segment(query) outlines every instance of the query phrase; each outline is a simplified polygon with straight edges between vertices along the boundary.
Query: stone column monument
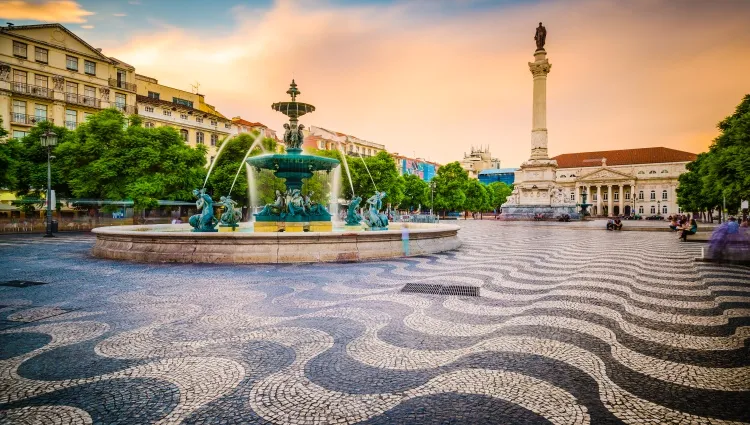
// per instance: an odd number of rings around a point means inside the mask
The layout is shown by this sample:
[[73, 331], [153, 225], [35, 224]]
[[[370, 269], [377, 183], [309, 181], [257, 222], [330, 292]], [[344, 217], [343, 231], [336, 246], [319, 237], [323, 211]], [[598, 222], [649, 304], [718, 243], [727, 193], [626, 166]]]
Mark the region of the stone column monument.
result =
[[547, 31], [540, 21], [534, 37], [537, 49], [534, 53], [534, 62], [528, 63], [533, 79], [533, 101], [530, 157], [515, 173], [514, 191], [502, 207], [502, 219], [531, 219], [538, 214], [542, 214], [547, 218], [552, 218], [567, 214], [574, 218], [578, 218], [574, 201], [571, 201], [568, 193], [564, 193], [562, 188], [556, 185], [556, 176], [557, 162], [548, 157], [548, 134], [546, 120], [546, 90], [547, 76], [551, 69], [544, 46], [546, 42]]

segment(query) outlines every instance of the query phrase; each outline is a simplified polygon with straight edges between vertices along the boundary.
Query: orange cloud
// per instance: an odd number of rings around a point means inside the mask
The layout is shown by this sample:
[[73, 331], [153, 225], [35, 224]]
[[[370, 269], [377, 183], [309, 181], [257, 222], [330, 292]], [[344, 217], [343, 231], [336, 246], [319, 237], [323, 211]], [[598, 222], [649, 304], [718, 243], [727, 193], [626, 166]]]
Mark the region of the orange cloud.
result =
[[39, 2], [33, 2], [25, 0], [4, 0], [0, 12], [0, 17], [7, 19], [30, 20], [38, 20], [50, 22], [71, 23], [82, 23], [86, 22], [86, 17], [94, 14], [94, 13], [83, 9], [77, 2], [70, 0], [51, 0]]
[[401, 3], [387, 7], [312, 7], [310, 2], [285, 0], [266, 11], [236, 9], [232, 34], [219, 37], [186, 29], [168, 28], [110, 46], [105, 51], [136, 66], [137, 72], [157, 78], [163, 83], [188, 90], [197, 79], [208, 101], [228, 116], [239, 115], [280, 129], [285, 117], [269, 109], [272, 102], [283, 100], [292, 76], [303, 91], [300, 100], [315, 104], [317, 111], [301, 119], [305, 125], [318, 125], [384, 144], [389, 150], [446, 163], [458, 159], [473, 145], [488, 145], [505, 166], [515, 166], [529, 157], [532, 81], [527, 62], [533, 59], [535, 26], [542, 20], [549, 31], [546, 48], [552, 68], [548, 81], [548, 124], [551, 154], [569, 152], [653, 146], [664, 146], [695, 152], [705, 151], [716, 131], [715, 124], [732, 111], [750, 87], [744, 73], [750, 66], [750, 37], [744, 17], [750, 14], [750, 4], [728, 2], [706, 6], [677, 7], [666, 1], [633, 0], [625, 10], [620, 2], [584, 0], [539, 3], [439, 17], [423, 14], [424, 3]]

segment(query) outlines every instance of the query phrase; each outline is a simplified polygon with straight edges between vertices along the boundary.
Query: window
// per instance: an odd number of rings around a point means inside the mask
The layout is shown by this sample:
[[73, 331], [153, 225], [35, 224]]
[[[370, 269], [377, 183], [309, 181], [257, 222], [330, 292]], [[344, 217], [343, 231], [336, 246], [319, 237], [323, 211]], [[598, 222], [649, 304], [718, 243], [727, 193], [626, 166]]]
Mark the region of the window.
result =
[[196, 118], [196, 122], [199, 123], [203, 123], [203, 118], [197, 117]]
[[192, 109], [193, 105], [193, 102], [191, 101], [175, 97], [173, 97], [173, 103], [181, 105], [191, 107]]
[[575, 200], [575, 192], [571, 192], [570, 195], [570, 200], [573, 201]]
[[93, 114], [89, 112], [83, 112], [84, 121], [87, 121]]
[[650, 193], [650, 200], [656, 200], [656, 193], [653, 189]]
[[67, 83], [66, 81], [66, 92], [72, 94], [78, 94], [78, 85], [77, 83], [68, 81]]
[[164, 116], [170, 116], [172, 115], [172, 111], [168, 110], [164, 110], [163, 113]]
[[638, 198], [639, 200], [643, 200], [644, 198], [644, 191], [639, 191], [639, 195]]
[[65, 127], [71, 130], [75, 130], [77, 126], [77, 111], [73, 110], [66, 110], [65, 125]]
[[154, 99], [158, 99], [160, 98], [160, 94], [157, 92], [148, 91], [148, 97]]
[[593, 193], [592, 195], [592, 199], [593, 201], [597, 201], [598, 199], [598, 193]]
[[639, 171], [640, 172], [636, 173], [640, 175], [645, 174], [644, 171]]
[[217, 121], [215, 120], [211, 120], [210, 123], [212, 126], [216, 126], [217, 125]]
[[66, 69], [74, 71], [78, 71], [78, 58], [76, 57], [67, 55], [66, 58]]
[[180, 134], [183, 140], [187, 142], [188, 141], [189, 133], [187, 129], [181, 129], [180, 132]]
[[188, 115], [186, 114], [180, 114], [180, 118], [184, 120], [188, 120]]
[[48, 50], [43, 48], [37, 47], [35, 47], [35, 58], [37, 62], [44, 63], [48, 63]]
[[649, 173], [650, 175], [653, 174], [657, 174], [655, 170], [651, 170]]
[[27, 74], [25, 71], [15, 70], [13, 75], [14, 79], [13, 81], [16, 83], [23, 83], [23, 84], [27, 83]]
[[663, 190], [662, 195], [662, 200], [667, 200], [668, 198], [668, 194], [667, 190]]
[[25, 116], [27, 112], [27, 106], [25, 101], [13, 100], [13, 112], [12, 121], [20, 121], [25, 120]]
[[46, 88], [48, 87], [48, 77], [43, 75], [35, 74], [35, 78], [34, 82], [36, 86]]
[[146, 112], [154, 112], [154, 108], [151, 106], [145, 106], [145, 108], [144, 108]]
[[84, 86], [84, 96], [91, 99], [95, 99], [96, 97], [96, 91], [95, 87], [91, 86]]
[[225, 128], [227, 129], [231, 128], [231, 124], [229, 123], [225, 123]]
[[630, 194], [630, 192], [625, 192], [625, 200], [629, 200], [631, 199]]
[[202, 132], [197, 132], [196, 135], [196, 140], [197, 144], [203, 144], [204, 142], [204, 133]]
[[644, 213], [644, 209], [643, 206], [639, 206], [638, 211], [639, 214], [643, 214]]
[[656, 212], [656, 207], [653, 205], [651, 205], [650, 210], [651, 214], [655, 214]]
[[216, 145], [218, 141], [218, 135], [216, 134], [211, 134], [210, 139], [211, 146], [216, 146]]
[[614, 192], [613, 195], [613, 199], [614, 201], [618, 201], [619, 199], [619, 192]]
[[35, 118], [39, 121], [46, 121], [47, 119], [47, 105], [35, 104]]
[[570, 174], [569, 177], [572, 178], [577, 176], [574, 174]]
[[145, 128], [154, 128], [154, 123], [152, 122], [145, 122], [144, 125]]
[[565, 178], [568, 176], [564, 175], [561, 175], [560, 178]]
[[668, 213], [668, 209], [666, 205], [662, 207], [662, 212], [663, 214], [667, 214]]
[[116, 106], [120, 108], [124, 108], [126, 104], [126, 95], [121, 93], [115, 93], [115, 102]]
[[606, 192], [605, 191], [602, 195], [603, 200], [606, 201], [608, 200], [608, 193]]
[[27, 58], [27, 44], [16, 41], [13, 41], [13, 55], [18, 57]]
[[20, 139], [24, 138], [27, 134], [27, 132], [14, 130], [13, 133], [13, 138]]
[[85, 60], [84, 61], [84, 72], [87, 74], [92, 75], [96, 75], [96, 63], [91, 61]]
[[668, 172], [668, 170], [664, 169], [666, 170], [662, 170], [661, 173], [663, 174], [667, 174]]

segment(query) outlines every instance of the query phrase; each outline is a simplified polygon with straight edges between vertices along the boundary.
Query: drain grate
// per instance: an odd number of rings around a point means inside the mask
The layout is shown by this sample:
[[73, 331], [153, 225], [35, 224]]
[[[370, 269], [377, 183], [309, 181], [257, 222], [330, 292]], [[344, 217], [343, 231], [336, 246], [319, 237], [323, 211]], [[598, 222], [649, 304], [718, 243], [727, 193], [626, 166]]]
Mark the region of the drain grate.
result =
[[476, 297], [480, 296], [479, 291], [480, 287], [470, 286], [446, 285], [419, 283], [408, 283], [402, 288], [401, 292], [427, 294], [465, 296], [472, 296]]
[[0, 282], [0, 286], [7, 286], [12, 287], [23, 288], [47, 284], [47, 282], [34, 281], [18, 280], [11, 280]]

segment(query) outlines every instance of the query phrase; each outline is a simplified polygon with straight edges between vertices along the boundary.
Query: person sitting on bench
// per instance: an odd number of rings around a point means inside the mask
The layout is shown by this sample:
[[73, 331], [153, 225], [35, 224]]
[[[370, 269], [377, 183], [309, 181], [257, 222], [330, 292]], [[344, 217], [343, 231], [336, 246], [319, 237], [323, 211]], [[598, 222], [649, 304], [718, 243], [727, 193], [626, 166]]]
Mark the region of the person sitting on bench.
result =
[[607, 230], [614, 230], [614, 220], [610, 218], [611, 219], [608, 219], [606, 227]]
[[613, 226], [613, 230], [621, 230], [623, 225], [620, 218], [618, 217], [614, 219]]
[[682, 231], [680, 237], [681, 240], [686, 241], [688, 235], [693, 235], [697, 233], [698, 228], [697, 223], [695, 219], [691, 219], [689, 228], [685, 227], [682, 228]]

